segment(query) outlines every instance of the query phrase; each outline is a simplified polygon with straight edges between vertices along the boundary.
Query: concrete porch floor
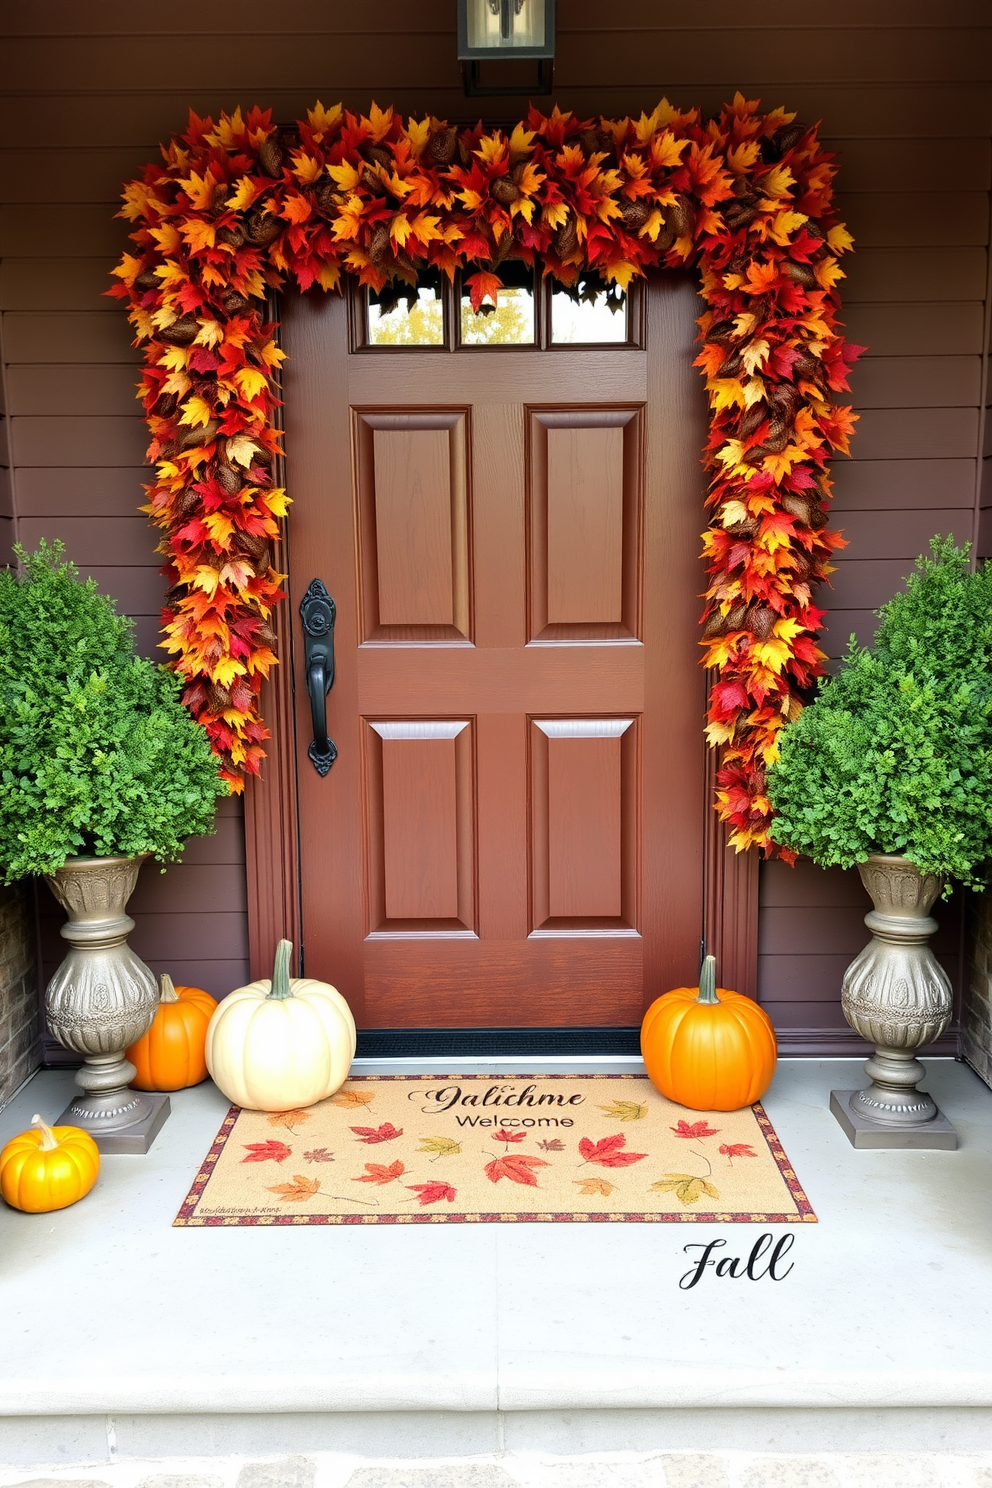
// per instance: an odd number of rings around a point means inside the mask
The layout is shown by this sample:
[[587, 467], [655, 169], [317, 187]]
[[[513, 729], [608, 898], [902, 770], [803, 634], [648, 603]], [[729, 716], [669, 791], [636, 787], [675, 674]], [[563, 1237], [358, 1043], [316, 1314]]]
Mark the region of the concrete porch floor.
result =
[[[49, 1216], [0, 1214], [0, 1484], [18, 1481], [18, 1470], [194, 1458], [229, 1462], [256, 1454], [331, 1454], [326, 1461], [360, 1463], [474, 1458], [482, 1477], [411, 1476], [423, 1488], [490, 1481], [487, 1463], [655, 1453], [949, 1453], [966, 1476], [919, 1478], [915, 1470], [880, 1483], [992, 1483], [992, 1093], [962, 1064], [934, 1059], [926, 1084], [960, 1133], [958, 1152], [855, 1152], [826, 1108], [830, 1089], [864, 1083], [856, 1061], [783, 1061], [764, 1103], [820, 1221], [793, 1227], [792, 1270], [780, 1281], [706, 1277], [691, 1291], [677, 1284], [698, 1253], [683, 1247], [725, 1238], [724, 1255], [747, 1254], [761, 1228], [748, 1225], [507, 1225], [171, 1229], [171, 1222], [228, 1106], [210, 1083], [173, 1097], [173, 1112], [148, 1157], [105, 1157], [98, 1187], [81, 1204]], [[0, 1113], [0, 1143], [26, 1127], [35, 1110], [54, 1120], [69, 1098], [71, 1073], [45, 1071]], [[695, 1483], [696, 1478], [643, 1477], [633, 1481]], [[817, 1474], [767, 1483], [835, 1481]], [[526, 1073], [493, 1063], [493, 1073]]]

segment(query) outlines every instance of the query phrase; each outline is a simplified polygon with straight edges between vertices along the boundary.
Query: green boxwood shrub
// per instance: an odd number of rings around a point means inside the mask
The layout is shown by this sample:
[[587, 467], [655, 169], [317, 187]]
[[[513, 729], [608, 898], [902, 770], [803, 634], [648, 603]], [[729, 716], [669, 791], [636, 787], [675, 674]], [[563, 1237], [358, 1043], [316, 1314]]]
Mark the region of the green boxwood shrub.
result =
[[933, 539], [932, 558], [920, 558], [905, 591], [882, 608], [874, 646], [862, 648], [852, 639], [836, 676], [822, 681], [815, 699], [781, 734], [779, 760], [769, 769], [768, 790], [775, 813], [771, 839], [825, 866], [851, 867], [873, 853], [904, 854], [923, 871], [937, 873], [976, 889], [982, 887], [992, 842], [992, 567], [986, 564], [970, 572], [967, 547], [957, 548], [952, 539]]
[[0, 873], [7, 884], [25, 875], [55, 872], [70, 856], [150, 853], [163, 863], [178, 857], [188, 837], [212, 832], [217, 798], [228, 793], [205, 732], [180, 703], [181, 684], [174, 674], [134, 654], [131, 622], [63, 557], [63, 545], [42, 543], [33, 555], [16, 549], [22, 571], [0, 573]]

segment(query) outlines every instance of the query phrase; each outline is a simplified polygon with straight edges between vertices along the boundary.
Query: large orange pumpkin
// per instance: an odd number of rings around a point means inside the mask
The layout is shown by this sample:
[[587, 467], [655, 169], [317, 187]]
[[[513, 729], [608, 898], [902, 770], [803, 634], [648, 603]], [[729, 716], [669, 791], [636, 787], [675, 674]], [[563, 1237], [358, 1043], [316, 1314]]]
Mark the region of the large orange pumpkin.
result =
[[69, 1206], [86, 1195], [93, 1187], [100, 1169], [100, 1157], [97, 1145], [89, 1133], [80, 1128], [69, 1126], [50, 1127], [36, 1114], [31, 1121], [34, 1128], [12, 1138], [0, 1153], [0, 1194], [9, 1205], [22, 1211], [38, 1213], [49, 1212]]
[[776, 1067], [777, 1045], [773, 1026], [764, 1011], [751, 999], [736, 992], [716, 987], [716, 965], [714, 956], [705, 957], [698, 988], [681, 987], [673, 990], [656, 999], [646, 1011], [641, 1030], [641, 1050], [649, 1077], [657, 1089], [670, 1100], [698, 1111], [730, 1111], [753, 1104], [768, 1088]]
[[168, 974], [159, 977], [160, 999], [153, 1023], [146, 1033], [127, 1049], [127, 1055], [138, 1071], [131, 1084], [138, 1089], [153, 1091], [174, 1091], [198, 1084], [207, 1078], [208, 1072], [204, 1053], [207, 1028], [217, 1005], [216, 1000], [202, 989], [180, 985], [176, 988]]

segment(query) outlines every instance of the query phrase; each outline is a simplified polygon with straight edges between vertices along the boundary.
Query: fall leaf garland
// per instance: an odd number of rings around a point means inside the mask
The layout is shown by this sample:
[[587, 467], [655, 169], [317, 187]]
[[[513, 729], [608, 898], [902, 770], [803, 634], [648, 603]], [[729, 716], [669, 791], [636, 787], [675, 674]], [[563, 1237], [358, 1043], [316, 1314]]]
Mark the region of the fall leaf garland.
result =
[[125, 189], [123, 209], [135, 248], [114, 271], [145, 359], [141, 389], [156, 470], [146, 509], [160, 529], [168, 579], [163, 642], [185, 682], [184, 702], [204, 725], [234, 789], [259, 770], [266, 732], [259, 712], [259, 690], [274, 661], [271, 613], [282, 595], [272, 556], [288, 497], [275, 483], [278, 349], [265, 295], [292, 280], [301, 289], [340, 290], [346, 273], [378, 291], [393, 278], [412, 282], [425, 265], [463, 274], [475, 308], [499, 295], [501, 262], [512, 256], [568, 285], [587, 267], [623, 288], [653, 267], [699, 265], [703, 300], [700, 357], [713, 417], [703, 459], [710, 476], [704, 662], [718, 674], [710, 698], [708, 738], [722, 750], [716, 803], [737, 848], [768, 843], [764, 771], [824, 658], [814, 639], [823, 614], [811, 597], [841, 539], [826, 529], [829, 454], [846, 450], [854, 415], [833, 402], [859, 349], [845, 345], [838, 324], [839, 258], [852, 241], [833, 213], [833, 166], [812, 129], [739, 96], [713, 121], [663, 103], [639, 119], [583, 119], [534, 109], [509, 132], [402, 117], [373, 105], [367, 117], [318, 104], [296, 125], [278, 128], [267, 110], [199, 118]]

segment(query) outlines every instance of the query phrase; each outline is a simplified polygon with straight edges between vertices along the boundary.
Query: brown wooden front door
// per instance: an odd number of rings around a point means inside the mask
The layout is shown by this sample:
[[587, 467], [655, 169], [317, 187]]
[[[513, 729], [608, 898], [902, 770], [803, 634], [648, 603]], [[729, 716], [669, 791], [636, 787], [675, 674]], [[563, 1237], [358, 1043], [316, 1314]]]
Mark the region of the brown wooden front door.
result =
[[[303, 940], [306, 973], [332, 981], [349, 999], [360, 1027], [631, 1026], [658, 992], [696, 976], [702, 923], [704, 790], [698, 633], [702, 399], [691, 364], [697, 299], [689, 281], [667, 275], [644, 294], [641, 345], [352, 349], [347, 303], [332, 297], [287, 303], [284, 321], [287, 479], [294, 504], [289, 559], [294, 631]], [[313, 577], [322, 579], [336, 603], [336, 679], [326, 703], [338, 760], [322, 779], [306, 757], [312, 735], [296, 608]]]

